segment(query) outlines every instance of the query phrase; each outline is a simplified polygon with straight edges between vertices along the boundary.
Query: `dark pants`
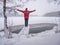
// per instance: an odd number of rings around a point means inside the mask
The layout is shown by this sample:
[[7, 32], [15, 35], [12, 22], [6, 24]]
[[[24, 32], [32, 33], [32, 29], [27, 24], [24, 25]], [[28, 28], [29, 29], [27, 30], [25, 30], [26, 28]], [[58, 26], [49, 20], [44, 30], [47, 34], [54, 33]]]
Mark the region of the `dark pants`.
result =
[[29, 26], [28, 25], [28, 18], [25, 18], [25, 27]]

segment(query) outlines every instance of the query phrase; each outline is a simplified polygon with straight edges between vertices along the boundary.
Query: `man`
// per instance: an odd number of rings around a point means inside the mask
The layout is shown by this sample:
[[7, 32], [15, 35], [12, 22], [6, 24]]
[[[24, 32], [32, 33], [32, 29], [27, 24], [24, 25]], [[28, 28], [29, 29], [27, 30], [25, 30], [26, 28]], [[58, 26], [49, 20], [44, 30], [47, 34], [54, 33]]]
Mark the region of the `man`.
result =
[[25, 10], [21, 10], [17, 9], [18, 11], [24, 13], [25, 25], [26, 28], [28, 26], [29, 14], [35, 11], [36, 10], [30, 11], [26, 8]]

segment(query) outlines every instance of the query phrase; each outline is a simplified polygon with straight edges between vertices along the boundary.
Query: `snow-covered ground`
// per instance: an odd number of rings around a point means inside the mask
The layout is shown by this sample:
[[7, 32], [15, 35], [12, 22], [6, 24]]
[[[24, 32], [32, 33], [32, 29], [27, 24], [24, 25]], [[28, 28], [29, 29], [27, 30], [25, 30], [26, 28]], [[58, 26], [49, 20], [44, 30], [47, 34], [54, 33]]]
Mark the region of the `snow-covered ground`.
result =
[[[30, 36], [30, 34], [28, 38], [26, 35], [20, 35], [20, 33], [18, 34], [14, 34], [12, 35], [13, 37], [14, 38], [8, 39], [4, 37], [3, 36], [4, 33], [2, 32], [0, 32], [0, 45], [60, 45], [60, 33], [55, 33], [54, 30], [55, 32], [55, 27], [54, 29], [40, 33], [39, 33], [34, 36]], [[27, 30], [24, 30], [27, 32], [28, 29], [29, 28], [26, 28]], [[22, 31], [24, 29], [23, 27]]]

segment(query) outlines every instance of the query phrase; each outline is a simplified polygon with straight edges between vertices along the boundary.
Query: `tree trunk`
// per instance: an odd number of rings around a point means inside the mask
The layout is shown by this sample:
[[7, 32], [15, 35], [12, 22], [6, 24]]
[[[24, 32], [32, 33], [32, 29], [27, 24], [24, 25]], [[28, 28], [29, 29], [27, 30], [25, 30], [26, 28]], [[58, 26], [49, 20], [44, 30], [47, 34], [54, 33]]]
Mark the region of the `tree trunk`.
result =
[[8, 29], [7, 22], [6, 10], [6, 0], [4, 0], [3, 4], [3, 8], [4, 20], [4, 35], [7, 39], [9, 37], [9, 33]]

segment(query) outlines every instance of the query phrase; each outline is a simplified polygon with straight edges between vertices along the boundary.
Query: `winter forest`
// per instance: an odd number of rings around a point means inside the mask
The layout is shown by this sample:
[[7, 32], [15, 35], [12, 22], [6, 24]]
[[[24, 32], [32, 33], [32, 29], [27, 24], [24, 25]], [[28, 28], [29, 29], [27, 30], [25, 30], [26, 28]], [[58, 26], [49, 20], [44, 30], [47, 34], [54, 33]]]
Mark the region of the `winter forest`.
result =
[[60, 0], [0, 0], [0, 45], [60, 45]]

